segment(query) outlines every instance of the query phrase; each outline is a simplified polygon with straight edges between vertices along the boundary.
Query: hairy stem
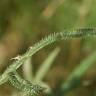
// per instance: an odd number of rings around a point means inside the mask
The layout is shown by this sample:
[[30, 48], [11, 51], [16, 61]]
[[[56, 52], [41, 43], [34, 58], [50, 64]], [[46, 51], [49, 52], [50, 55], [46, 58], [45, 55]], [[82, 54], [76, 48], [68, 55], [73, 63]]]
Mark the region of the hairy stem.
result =
[[42, 93], [45, 88], [44, 88], [37, 84], [33, 84], [31, 83], [27, 80], [22, 79], [18, 74], [16, 71], [14, 72], [10, 72], [9, 75], [9, 80], [7, 81], [11, 82], [9, 83], [19, 90], [25, 93], [25, 94], [29, 94], [27, 95], [25, 96], [36, 96], [41, 93]]
[[0, 85], [4, 83], [8, 80], [8, 73], [12, 72], [17, 69], [23, 64], [24, 64], [25, 61], [41, 49], [48, 45], [53, 43], [57, 41], [69, 39], [76, 38], [83, 38], [96, 35], [96, 29], [94, 28], [82, 28], [80, 29], [71, 31], [67, 31], [50, 34], [48, 37], [46, 37], [39, 42], [35, 44], [34, 45], [34, 46], [29, 48], [29, 49], [23, 56], [19, 56], [13, 59], [16, 59], [15, 62], [12, 63], [12, 65], [10, 65], [0, 77]]

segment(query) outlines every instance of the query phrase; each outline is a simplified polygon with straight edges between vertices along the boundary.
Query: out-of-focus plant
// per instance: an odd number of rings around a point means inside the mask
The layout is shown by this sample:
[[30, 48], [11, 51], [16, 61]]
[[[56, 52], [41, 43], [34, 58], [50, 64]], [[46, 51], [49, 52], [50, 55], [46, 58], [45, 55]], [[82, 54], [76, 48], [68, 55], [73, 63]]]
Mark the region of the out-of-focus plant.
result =
[[96, 58], [96, 57], [96, 51], [93, 53], [83, 61], [79, 64], [79, 66], [75, 68], [66, 81], [62, 84], [61, 88], [62, 92], [62, 94], [66, 94], [66, 92], [67, 92], [77, 87], [78, 87], [78, 86], [83, 84], [83, 81], [81, 80], [82, 78], [91, 67], [92, 66], [96, 63], [94, 63]]

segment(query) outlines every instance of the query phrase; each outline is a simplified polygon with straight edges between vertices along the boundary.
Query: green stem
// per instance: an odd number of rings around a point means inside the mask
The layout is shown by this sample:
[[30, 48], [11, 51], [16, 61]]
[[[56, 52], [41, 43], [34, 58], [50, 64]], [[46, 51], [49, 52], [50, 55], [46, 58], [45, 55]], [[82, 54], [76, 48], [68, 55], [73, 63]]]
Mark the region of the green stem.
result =
[[34, 45], [34, 46], [29, 48], [29, 49], [24, 55], [19, 57], [20, 58], [16, 58], [17, 60], [16, 61], [11, 64], [13, 65], [10, 65], [0, 77], [0, 85], [4, 83], [8, 80], [8, 73], [11, 72], [12, 72], [17, 69], [23, 64], [24, 64], [25, 61], [41, 49], [48, 45], [53, 43], [57, 41], [69, 39], [76, 38], [83, 38], [96, 35], [96, 29], [94, 28], [85, 28], [78, 30], [68, 31], [60, 32], [51, 34], [47, 37], [46, 37], [39, 42], [35, 44]]

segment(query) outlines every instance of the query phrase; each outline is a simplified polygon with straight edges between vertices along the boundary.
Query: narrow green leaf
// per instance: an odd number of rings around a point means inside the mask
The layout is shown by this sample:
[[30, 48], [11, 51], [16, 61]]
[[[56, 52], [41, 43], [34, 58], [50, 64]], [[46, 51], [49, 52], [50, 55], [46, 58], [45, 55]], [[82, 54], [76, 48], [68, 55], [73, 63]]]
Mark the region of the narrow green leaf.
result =
[[51, 65], [52, 67], [53, 62], [57, 56], [60, 51], [60, 48], [56, 47], [58, 48], [54, 49], [53, 53], [52, 51], [50, 55], [49, 53], [49, 55], [46, 59], [42, 64], [36, 74], [35, 79], [37, 81], [42, 81], [42, 80], [50, 69]]
[[75, 67], [77, 68], [73, 70], [73, 71], [66, 81], [63, 83], [61, 89], [62, 87], [62, 92], [65, 93], [68, 91], [68, 92], [76, 87], [77, 87], [81, 84], [81, 80], [79, 80], [83, 77], [81, 76], [84, 76], [89, 69], [96, 63], [94, 63], [96, 60], [96, 51], [93, 53], [83, 61], [82, 60], [81, 64], [78, 65], [80, 66]]

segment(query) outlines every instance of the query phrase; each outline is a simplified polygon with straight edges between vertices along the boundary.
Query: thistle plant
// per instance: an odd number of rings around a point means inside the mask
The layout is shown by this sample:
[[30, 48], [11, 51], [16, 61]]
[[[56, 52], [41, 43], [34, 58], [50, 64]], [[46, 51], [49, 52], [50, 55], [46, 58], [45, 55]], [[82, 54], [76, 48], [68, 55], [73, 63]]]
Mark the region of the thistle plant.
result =
[[[59, 32], [53, 33], [43, 39], [35, 44], [31, 47], [28, 50], [24, 55], [15, 57], [16, 58], [11, 58], [15, 60], [14, 61], [5, 71], [0, 77], [0, 85], [8, 81], [9, 83], [10, 81], [10, 84], [21, 91], [25, 92], [24, 91], [26, 92], [24, 93], [30, 96], [36, 96], [43, 91], [44, 88], [41, 86], [37, 84], [36, 85], [32, 83], [31, 83], [28, 81], [24, 80], [20, 77], [16, 71], [22, 64], [24, 64], [25, 61], [35, 54], [41, 49], [48, 45], [53, 43], [57, 41], [70, 39], [77, 38], [85, 38], [93, 36], [96, 36], [96, 29], [94, 28], [79, 28], [81, 29], [70, 30], [66, 30], [63, 32]], [[83, 73], [84, 75], [84, 72], [86, 72], [88, 68], [86, 70], [86, 67], [83, 71], [82, 74], [79, 74], [80, 76], [78, 77], [82, 76]], [[92, 65], [91, 63], [87, 66], [91, 65], [90, 66]], [[74, 78], [73, 74], [70, 78], [73, 76]], [[74, 74], [76, 73], [75, 71]]]

